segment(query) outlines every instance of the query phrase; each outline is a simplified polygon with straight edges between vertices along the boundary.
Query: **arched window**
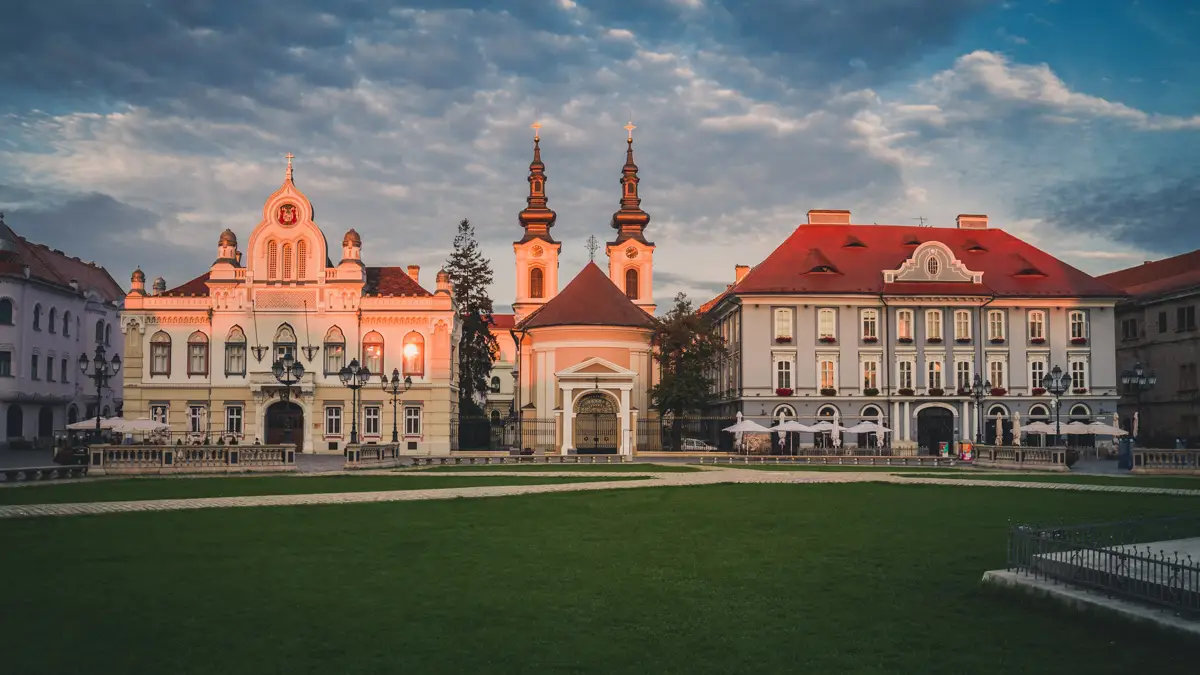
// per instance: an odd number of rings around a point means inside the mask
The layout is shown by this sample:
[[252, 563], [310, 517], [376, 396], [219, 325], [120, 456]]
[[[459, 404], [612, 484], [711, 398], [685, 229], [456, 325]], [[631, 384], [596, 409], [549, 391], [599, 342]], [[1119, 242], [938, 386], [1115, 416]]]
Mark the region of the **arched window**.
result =
[[199, 331], [195, 331], [188, 337], [188, 375], [207, 375], [208, 371], [208, 337], [203, 333]]
[[403, 374], [407, 376], [420, 377], [424, 375], [425, 356], [424, 351], [424, 339], [421, 334], [414, 331], [405, 336], [403, 342]]
[[106, 323], [104, 330], [104, 345], [111, 345], [111, 333], [112, 323]]
[[73, 424], [79, 421], [79, 414], [78, 407], [73, 404], [69, 406], [67, 414], [67, 424]]
[[47, 326], [48, 332], [53, 333], [57, 333], [57, 321], [58, 317], [56, 308], [52, 307], [49, 312]]
[[225, 372], [226, 376], [246, 375], [246, 338], [244, 332], [240, 327], [235, 325], [230, 330], [226, 338], [225, 349]]
[[104, 342], [104, 320], [98, 320], [95, 325], [95, 342], [99, 344]]
[[385, 345], [383, 336], [379, 332], [372, 331], [365, 336], [363, 340], [362, 359], [362, 366], [367, 368], [372, 375], [377, 375], [383, 373], [385, 365], [384, 354]]
[[639, 297], [639, 276], [637, 268], [631, 268], [626, 270], [625, 275], [625, 294], [632, 300], [637, 300]]
[[165, 331], [158, 331], [151, 339], [151, 343], [150, 376], [158, 375], [170, 376], [171, 372], [171, 338]]
[[293, 246], [289, 243], [285, 243], [282, 247], [282, 278], [286, 280], [292, 279], [293, 267]]
[[337, 326], [333, 326], [328, 331], [324, 339], [325, 359], [325, 375], [337, 375], [345, 365], [345, 357], [346, 347], [344, 334]]
[[305, 279], [307, 275], [307, 242], [304, 238], [298, 241], [296, 248], [297, 252], [296, 256], [297, 260], [296, 264], [297, 276], [298, 279]]
[[40, 330], [42, 308], [40, 304], [36, 304], [34, 309], [33, 318], [33, 330]]
[[8, 298], [2, 298], [0, 301], [0, 324], [9, 325], [13, 325], [13, 320], [14, 308], [12, 300]]
[[70, 337], [70, 333], [71, 317], [70, 311], [65, 311], [63, 317], [63, 321], [62, 334], [66, 337]]
[[1071, 407], [1069, 415], [1072, 421], [1088, 421], [1091, 415], [1090, 410], [1086, 404], [1078, 403]]
[[[859, 433], [857, 437], [857, 445], [861, 448], [867, 447], [871, 448], [875, 447], [879, 447], [880, 433], [876, 432], [868, 432], [866, 433]], [[882, 424], [882, 416], [878, 407], [872, 405], [868, 405], [863, 408], [860, 413], [860, 422], [866, 422], [868, 421]]]
[[492, 410], [490, 414], [490, 421], [493, 426], [498, 426], [502, 423], [500, 412], [497, 410]]
[[493, 376], [490, 381], [490, 393], [499, 393], [501, 390], [501, 380], [499, 377]]
[[544, 297], [543, 271], [540, 267], [535, 267], [529, 270], [529, 296], [532, 298], [540, 298]]
[[1047, 421], [1049, 417], [1049, 412], [1047, 408], [1039, 403], [1030, 408], [1028, 415], [1031, 421]]
[[295, 359], [296, 346], [297, 342], [295, 333], [288, 323], [284, 323], [279, 326], [274, 338], [273, 345], [275, 356], [275, 360], [283, 360], [289, 357]]
[[267, 273], [268, 279], [278, 279], [278, 243], [270, 240], [267, 244]]

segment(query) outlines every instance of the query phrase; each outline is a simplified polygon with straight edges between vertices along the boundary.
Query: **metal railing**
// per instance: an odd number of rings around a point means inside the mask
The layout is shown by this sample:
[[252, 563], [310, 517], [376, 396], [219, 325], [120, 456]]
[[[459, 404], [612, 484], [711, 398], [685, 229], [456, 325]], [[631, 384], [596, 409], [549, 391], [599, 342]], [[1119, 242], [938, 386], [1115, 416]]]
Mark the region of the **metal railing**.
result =
[[1136, 447], [1133, 451], [1133, 470], [1137, 473], [1163, 473], [1200, 474], [1200, 450], [1190, 450], [1186, 449], [1170, 450], [1142, 449]]
[[1192, 516], [1047, 527], [1020, 525], [1010, 528], [1007, 553], [1009, 570], [1039, 578], [1099, 590], [1109, 594], [1166, 608], [1182, 614], [1200, 616], [1200, 563], [1188, 554], [1177, 551], [1170, 541], [1200, 536], [1200, 516]]
[[510, 419], [495, 421], [485, 417], [469, 417], [453, 416], [450, 421], [450, 451], [500, 451], [515, 448], [537, 452], [557, 452], [559, 448], [557, 434], [557, 421], [552, 418], [525, 418], [519, 421]]

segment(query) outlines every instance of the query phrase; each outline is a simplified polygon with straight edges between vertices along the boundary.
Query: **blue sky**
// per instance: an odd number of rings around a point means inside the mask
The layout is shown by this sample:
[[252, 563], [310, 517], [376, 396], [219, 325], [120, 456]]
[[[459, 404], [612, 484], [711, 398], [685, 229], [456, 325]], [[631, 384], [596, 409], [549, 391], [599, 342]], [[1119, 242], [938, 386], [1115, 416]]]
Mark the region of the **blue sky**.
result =
[[105, 265], [123, 283], [135, 264], [175, 285], [203, 272], [214, 258], [218, 232], [230, 226], [245, 243], [265, 199], [282, 180], [285, 152], [295, 152], [297, 183], [313, 200], [318, 222], [334, 245], [350, 226], [362, 233], [369, 265], [421, 264], [430, 276], [446, 257], [458, 219], [471, 217], [497, 271], [494, 298], [503, 305], [514, 295], [511, 243], [521, 236], [515, 215], [524, 206], [532, 121], [540, 118], [551, 208], [557, 209], [564, 284], [587, 261], [586, 237], [609, 238], [624, 150], [624, 125], [632, 110], [644, 208], [653, 216], [647, 235], [657, 243], [655, 293], [663, 301], [681, 290], [702, 302], [732, 280], [734, 263], [758, 263], [814, 208], [851, 208], [855, 222], [951, 226], [957, 213], [988, 213], [994, 223], [1095, 274], [1200, 247], [1200, 197], [1200, 9], [1185, 1], [1049, 0], [640, 0], [433, 0], [163, 1], [17, 0], [0, 24], [0, 208], [13, 228], [28, 237]]

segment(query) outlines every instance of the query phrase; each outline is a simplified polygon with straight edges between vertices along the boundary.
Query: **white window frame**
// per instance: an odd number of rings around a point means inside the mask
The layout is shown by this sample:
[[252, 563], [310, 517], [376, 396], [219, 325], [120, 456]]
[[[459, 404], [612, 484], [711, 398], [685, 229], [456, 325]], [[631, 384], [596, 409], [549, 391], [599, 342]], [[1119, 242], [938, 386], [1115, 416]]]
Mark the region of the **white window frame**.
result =
[[233, 434], [240, 437], [244, 434], [244, 409], [242, 405], [227, 405], [225, 411], [225, 427], [224, 432], [227, 434]]
[[170, 407], [168, 403], [159, 403], [150, 405], [150, 416], [153, 421], [163, 424], [168, 424]]
[[[961, 359], [955, 361], [955, 389], [956, 393], [960, 389], [970, 392], [973, 386], [973, 363], [971, 360]], [[965, 384], [959, 381], [960, 372], [965, 364], [965, 372]]]
[[[1046, 319], [1047, 315], [1045, 310], [1029, 310], [1027, 314], [1027, 331], [1029, 340], [1046, 340]], [[1035, 332], [1035, 326], [1038, 328]]]
[[817, 313], [817, 321], [818, 339], [826, 338], [836, 340], [837, 338], [837, 317], [836, 310], [832, 308], [818, 308]]
[[1073, 340], [1080, 339], [1086, 340], [1089, 336], [1089, 324], [1086, 312], [1079, 310], [1073, 310], [1068, 313], [1069, 339]]
[[[1043, 384], [1043, 380], [1048, 371], [1047, 365], [1047, 361], [1039, 356], [1039, 357], [1029, 359], [1029, 368], [1030, 388], [1044, 388]], [[1035, 368], [1035, 366], [1040, 366], [1040, 368]]]
[[994, 340], [1002, 341], [1006, 339], [1006, 326], [1005, 313], [1001, 310], [989, 310], [987, 315], [988, 327], [988, 337], [989, 341]]
[[899, 309], [896, 314], [897, 326], [897, 338], [903, 340], [913, 340], [913, 328], [914, 314], [912, 310], [908, 309]]
[[[902, 359], [897, 361], [897, 390], [905, 389], [916, 390], [915, 383], [915, 360], [911, 359]], [[907, 379], [904, 367], [906, 365], [908, 366]]]
[[863, 309], [860, 315], [861, 338], [865, 339], [878, 340], [879, 334], [878, 328], [879, 324], [879, 312], [875, 309]]
[[[1071, 391], [1073, 394], [1075, 389], [1084, 389], [1090, 391], [1090, 366], [1088, 358], [1082, 355], [1068, 357], [1068, 370], [1067, 374], [1070, 379], [1071, 385]], [[1077, 372], [1082, 383], [1082, 387], [1077, 383], [1076, 378]]]
[[931, 340], [936, 339], [941, 341], [944, 337], [942, 327], [943, 312], [939, 309], [930, 309], [925, 311], [925, 336], [927, 340]]
[[793, 323], [793, 310], [790, 308], [775, 308], [773, 315], [773, 330], [775, 339], [780, 339], [789, 340], [794, 338]]
[[206, 405], [189, 404], [188, 409], [188, 432], [191, 434], [201, 434], [205, 432], [204, 424]]
[[368, 436], [377, 437], [381, 435], [382, 423], [382, 415], [381, 406], [377, 405], [368, 405], [363, 407], [364, 413], [363, 424], [364, 436]]
[[958, 309], [954, 311], [954, 324], [955, 340], [971, 340], [971, 315], [969, 310]]
[[[992, 388], [1003, 388], [1007, 391], [1009, 388], [1007, 384], [1008, 380], [1008, 373], [1007, 360], [1002, 357], [989, 357], [987, 361], [987, 371], [988, 379], [991, 383]], [[999, 376], [996, 375], [998, 369]]]
[[413, 406], [407, 405], [403, 407], [404, 421], [404, 435], [406, 438], [413, 437], [420, 437], [423, 432], [423, 410], [421, 406]]
[[327, 437], [341, 437], [343, 434], [343, 408], [339, 405], [330, 405], [325, 407], [324, 434]]
[[789, 358], [778, 358], [775, 362], [775, 377], [776, 389], [794, 389], [794, 361]]
[[[935, 388], [945, 390], [945, 367], [944, 360], [940, 358], [927, 358], [925, 366], [926, 384], [926, 390]], [[934, 376], [936, 369], [936, 379]]]
[[[816, 363], [816, 383], [818, 392], [822, 389], [831, 388], [837, 390], [839, 385], [838, 380], [838, 360], [836, 356], [831, 354], [823, 354], [817, 356]], [[824, 378], [823, 368], [826, 363], [830, 364], [830, 368], [831, 384], [827, 387]]]
[[862, 387], [864, 391], [867, 389], [879, 389], [879, 361], [874, 359], [866, 359], [861, 362], [862, 379]]

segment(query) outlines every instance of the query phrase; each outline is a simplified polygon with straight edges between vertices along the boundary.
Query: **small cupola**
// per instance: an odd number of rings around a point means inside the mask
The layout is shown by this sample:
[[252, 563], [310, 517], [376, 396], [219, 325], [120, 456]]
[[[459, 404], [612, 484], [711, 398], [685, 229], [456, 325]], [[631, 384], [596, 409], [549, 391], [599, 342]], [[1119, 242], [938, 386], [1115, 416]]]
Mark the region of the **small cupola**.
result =
[[146, 278], [144, 273], [138, 266], [131, 275], [131, 293], [145, 295], [145, 282]]
[[342, 242], [343, 252], [342, 257], [343, 261], [360, 261], [361, 257], [361, 238], [355, 229], [352, 228], [346, 232]]
[[165, 293], [167, 289], [166, 282], [163, 277], [159, 276], [153, 282], [152, 287], [153, 295], [161, 295]]

